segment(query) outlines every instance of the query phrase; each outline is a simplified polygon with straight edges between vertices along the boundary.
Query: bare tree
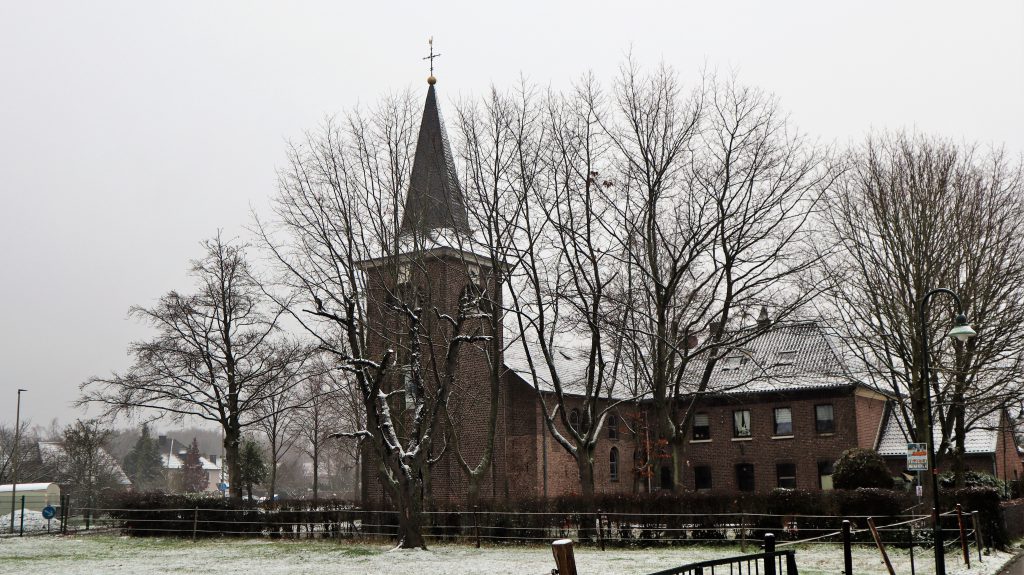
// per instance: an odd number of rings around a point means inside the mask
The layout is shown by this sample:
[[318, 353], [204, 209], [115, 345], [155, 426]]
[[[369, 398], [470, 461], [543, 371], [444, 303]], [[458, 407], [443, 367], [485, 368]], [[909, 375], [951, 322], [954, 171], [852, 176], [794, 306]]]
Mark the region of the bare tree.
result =
[[[526, 193], [515, 251], [516, 268], [509, 276], [510, 309], [517, 325], [516, 346], [521, 347], [543, 412], [546, 429], [560, 446], [576, 460], [582, 494], [587, 500], [594, 496], [594, 451], [607, 415], [614, 407], [617, 368], [623, 356], [615, 338], [616, 327], [608, 320], [615, 315], [612, 285], [623, 266], [612, 229], [622, 225], [610, 173], [614, 165], [610, 140], [600, 124], [604, 97], [596, 79], [586, 76], [570, 95], [548, 94], [539, 126], [519, 140], [517, 185]], [[559, 359], [565, 354], [586, 366], [582, 375]]]
[[[19, 482], [26, 483], [40, 481], [46, 478], [46, 469], [41, 463], [36, 445], [40, 439], [39, 433], [33, 427], [30, 421], [21, 421], [19, 433], [15, 433], [14, 425], [0, 425], [0, 483], [11, 483], [13, 479], [13, 471], [17, 466], [18, 477]], [[17, 465], [13, 460], [17, 452]], [[18, 448], [14, 449], [17, 437]]]
[[[487, 269], [494, 270], [492, 285], [477, 278], [460, 296], [459, 306], [466, 312], [480, 317], [484, 325], [480, 332], [490, 336], [485, 342], [477, 344], [487, 363], [487, 394], [479, 394], [479, 382], [456, 378], [457, 391], [445, 409], [449, 449], [467, 479], [467, 505], [476, 506], [481, 494], [481, 483], [493, 465], [503, 378], [506, 366], [502, 360], [507, 343], [503, 336], [505, 311], [501, 292], [508, 277], [515, 274], [518, 263], [517, 242], [527, 199], [525, 189], [536, 170], [537, 154], [535, 138], [541, 123], [531, 88], [524, 83], [513, 95], [503, 94], [492, 88], [489, 96], [480, 102], [469, 101], [458, 108], [457, 125], [466, 183], [465, 197], [468, 209], [468, 218], [475, 233], [460, 243], [461, 253], [474, 255], [475, 262], [484, 261]], [[466, 442], [458, 423], [464, 413], [477, 410], [487, 412], [483, 438], [476, 435]], [[466, 260], [463, 265], [470, 266], [474, 263]]]
[[372, 115], [352, 114], [341, 127], [329, 121], [323, 131], [291, 149], [288, 167], [281, 172], [275, 226], [258, 224], [260, 234], [283, 270], [281, 282], [302, 303], [293, 307], [293, 316], [353, 379], [363, 402], [366, 426], [353, 434], [367, 440], [381, 466], [380, 481], [398, 510], [400, 547], [425, 547], [421, 526], [431, 462], [443, 453], [443, 445], [435, 445], [443, 415], [453, 390], [462, 346], [489, 339], [470, 326], [479, 316], [464, 308], [452, 311], [441, 296], [441, 286], [424, 271], [433, 264], [428, 244], [436, 239], [418, 231], [402, 236], [397, 210], [405, 194], [412, 139], [413, 107], [407, 98], [386, 100]]
[[108, 418], [120, 413], [149, 410], [178, 419], [193, 417], [216, 423], [222, 428], [232, 497], [240, 498], [242, 494], [238, 481], [238, 451], [243, 431], [274, 413], [260, 407], [290, 390], [290, 385], [280, 385], [279, 377], [306, 357], [306, 345], [279, 336], [281, 311], [272, 306], [246, 260], [244, 247], [224, 240], [219, 236], [203, 242], [204, 256], [192, 262], [191, 275], [196, 279], [197, 291], [191, 294], [169, 292], [153, 307], [132, 307], [130, 314], [154, 327], [158, 334], [152, 339], [133, 343], [128, 350], [136, 362], [127, 372], [106, 377], [93, 377], [82, 384], [79, 404], [99, 404]]
[[[864, 378], [896, 396], [899, 420], [915, 441], [928, 441], [925, 393], [931, 393], [936, 427], [936, 456], [953, 455], [958, 484], [962, 484], [965, 431], [984, 424], [990, 415], [1020, 401], [1024, 345], [1024, 236], [1018, 226], [1024, 214], [1024, 193], [1020, 163], [1013, 164], [1001, 150], [981, 154], [973, 147], [927, 136], [899, 133], [871, 138], [850, 153], [850, 169], [841, 186], [828, 195], [828, 205], [823, 214], [835, 246], [825, 261], [824, 276], [828, 286], [828, 312], [842, 328], [847, 350]], [[930, 289], [944, 286], [958, 292], [979, 335], [963, 345], [945, 338], [955, 312], [952, 301], [936, 302], [927, 323], [935, 378], [926, 385], [920, 379], [922, 345], [918, 311], [921, 299]]]
[[[641, 76], [633, 66], [626, 66], [617, 89], [617, 103], [624, 121], [612, 132], [622, 159], [623, 185], [632, 191], [625, 203], [626, 224], [619, 239], [632, 271], [634, 300], [625, 305], [627, 340], [635, 344], [633, 365], [652, 393], [655, 427], [671, 446], [673, 484], [681, 487], [686, 458], [684, 441], [696, 407], [705, 394], [727, 391], [713, 384], [716, 363], [727, 351], [738, 348], [797, 313], [817, 292], [802, 280], [817, 260], [808, 248], [811, 229], [807, 224], [822, 192], [834, 183], [836, 173], [827, 154], [794, 130], [773, 97], [728, 78], [705, 77], [703, 89], [684, 99], [673, 73], [663, 69], [650, 76]], [[753, 323], [739, 329], [760, 308], [772, 309], [772, 321]], [[731, 386], [747, 385], [748, 381], [736, 381]]]

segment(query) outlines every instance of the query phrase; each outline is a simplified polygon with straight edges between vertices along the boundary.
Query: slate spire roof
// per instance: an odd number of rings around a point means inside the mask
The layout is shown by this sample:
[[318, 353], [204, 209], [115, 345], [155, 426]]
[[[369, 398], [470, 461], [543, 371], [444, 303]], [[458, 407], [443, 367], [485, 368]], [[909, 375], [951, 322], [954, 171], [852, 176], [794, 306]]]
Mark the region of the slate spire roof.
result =
[[400, 230], [402, 234], [427, 232], [443, 229], [449, 229], [466, 234], [470, 233], [467, 212], [462, 191], [458, 179], [448, 139], [437, 103], [434, 80], [429, 86], [420, 127], [411, 176]]

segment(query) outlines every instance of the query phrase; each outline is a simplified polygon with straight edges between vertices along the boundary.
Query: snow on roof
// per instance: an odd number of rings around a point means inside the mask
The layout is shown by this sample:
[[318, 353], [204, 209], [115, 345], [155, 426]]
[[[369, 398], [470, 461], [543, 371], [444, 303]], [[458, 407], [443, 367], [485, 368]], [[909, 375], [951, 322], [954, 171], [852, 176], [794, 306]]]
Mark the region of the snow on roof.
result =
[[[965, 452], [969, 454], [980, 454], [995, 453], [997, 446], [998, 435], [1000, 423], [1000, 412], [996, 411], [981, 417], [966, 431], [965, 440]], [[878, 453], [884, 456], [904, 456], [907, 451], [907, 443], [911, 442], [909, 430], [912, 424], [908, 425], [899, 412], [895, 410], [888, 415], [877, 449]], [[934, 430], [933, 439], [936, 445], [941, 441], [941, 431], [937, 426]]]
[[[184, 458], [188, 448], [184, 444], [172, 438], [167, 438], [168, 443], [159, 447], [162, 466], [166, 469], [180, 469], [184, 467]], [[208, 471], [221, 470], [220, 464], [213, 462], [206, 457], [200, 456], [200, 461], [203, 469]]]
[[[578, 345], [551, 345], [552, 365], [561, 383], [564, 394], [584, 395], [586, 387], [587, 369], [590, 364], [589, 350]], [[535, 384], [529, 362], [532, 358], [537, 375], [537, 383], [542, 391], [554, 392], [551, 371], [546, 363], [541, 345], [535, 341], [528, 341], [524, 350], [523, 340], [519, 339], [510, 344], [504, 352], [504, 362], [506, 367], [532, 386]], [[609, 381], [601, 396], [608, 397], [608, 387], [611, 387], [612, 397], [617, 399], [628, 398], [632, 396], [624, 385]]]
[[[59, 466], [67, 455], [64, 448], [63, 444], [59, 442], [38, 442], [38, 448], [40, 456], [44, 463], [51, 463]], [[118, 482], [122, 485], [131, 485], [131, 481], [124, 472], [119, 462], [104, 449], [99, 447], [98, 452], [104, 463], [112, 472], [116, 477]]]
[[[826, 328], [816, 321], [803, 321], [797, 323], [777, 325], [769, 331], [746, 340], [742, 329], [731, 334], [740, 344], [726, 350], [716, 364], [707, 393], [720, 394], [755, 393], [845, 387], [855, 383], [832, 344]], [[586, 371], [590, 361], [587, 347], [576, 344], [552, 346], [554, 367], [562, 381], [564, 392], [582, 395], [585, 388]], [[528, 343], [528, 353], [520, 340], [513, 343], [505, 350], [504, 361], [507, 368], [532, 385], [533, 381], [527, 355], [533, 358], [542, 391], [553, 391], [549, 372], [539, 345], [534, 342]], [[703, 374], [707, 362], [696, 358], [688, 369], [689, 379], [694, 381]], [[625, 385], [617, 384], [611, 396], [618, 398], [631, 397]]]
[[[54, 488], [59, 490], [57, 483], [17, 483], [17, 492], [30, 491], [43, 491], [48, 490], [51, 486]], [[0, 485], [0, 493], [13, 491], [14, 489], [12, 484], [7, 484], [3, 485]]]
[[[833, 347], [826, 327], [815, 321], [802, 321], [788, 324], [780, 324], [761, 334], [746, 340], [743, 332], [755, 329], [751, 327], [738, 330], [731, 335], [739, 344], [725, 350], [716, 363], [708, 391], [712, 393], [735, 394], [842, 387], [854, 384], [840, 356]], [[707, 361], [696, 361], [689, 368], [691, 379], [703, 374]]]

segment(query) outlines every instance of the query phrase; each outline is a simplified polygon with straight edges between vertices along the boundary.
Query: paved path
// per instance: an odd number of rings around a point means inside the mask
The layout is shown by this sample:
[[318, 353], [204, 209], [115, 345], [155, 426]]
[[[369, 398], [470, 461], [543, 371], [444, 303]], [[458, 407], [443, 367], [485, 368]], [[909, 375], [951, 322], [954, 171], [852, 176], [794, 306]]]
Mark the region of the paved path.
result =
[[1014, 560], [1001, 571], [1000, 571], [998, 575], [1024, 575], [1024, 554], [1019, 554]]

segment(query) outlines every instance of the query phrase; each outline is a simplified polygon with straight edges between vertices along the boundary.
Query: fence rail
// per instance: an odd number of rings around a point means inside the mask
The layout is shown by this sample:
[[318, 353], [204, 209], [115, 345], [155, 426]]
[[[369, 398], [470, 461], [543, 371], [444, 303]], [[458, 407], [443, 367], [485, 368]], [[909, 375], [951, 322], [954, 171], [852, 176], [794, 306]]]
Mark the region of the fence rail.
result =
[[[561, 513], [460, 511], [456, 512], [424, 512], [424, 533], [428, 540], [477, 543], [545, 543], [554, 539], [571, 538], [586, 545], [613, 546], [709, 544], [722, 542], [757, 545], [767, 532], [778, 533], [780, 549], [795, 544], [833, 544], [841, 541], [841, 525], [844, 518], [852, 522], [852, 544], [874, 545], [866, 524], [867, 516], [784, 515], [732, 513], [720, 514]], [[62, 532], [113, 529], [134, 535], [197, 537], [222, 536], [250, 536], [278, 538], [393, 538], [398, 532], [397, 516], [392, 512], [351, 509], [283, 509], [261, 508], [229, 509], [201, 508], [147, 509], [78, 507], [66, 515], [61, 511], [54, 529]], [[884, 543], [891, 546], [930, 546], [931, 529], [910, 529], [912, 525], [930, 522], [930, 515], [899, 515], [877, 518], [877, 529]], [[960, 531], [954, 511], [943, 515], [943, 531], [955, 542]], [[967, 533], [974, 535], [973, 524]]]

